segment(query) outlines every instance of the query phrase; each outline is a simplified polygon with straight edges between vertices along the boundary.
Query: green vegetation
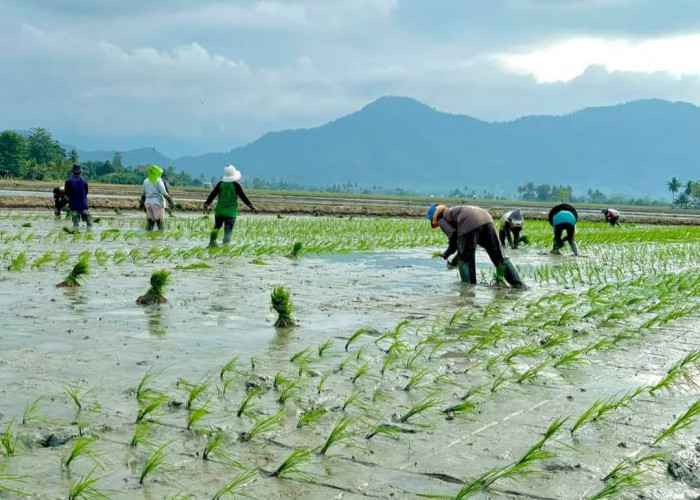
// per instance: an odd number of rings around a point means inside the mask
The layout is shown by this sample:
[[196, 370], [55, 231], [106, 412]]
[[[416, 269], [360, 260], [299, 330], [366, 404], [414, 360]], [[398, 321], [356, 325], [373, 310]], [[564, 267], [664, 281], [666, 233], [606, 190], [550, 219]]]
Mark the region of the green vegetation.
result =
[[151, 304], [161, 304], [167, 302], [167, 300], [163, 294], [163, 290], [170, 280], [170, 272], [164, 269], [153, 272], [150, 278], [150, 287], [145, 295], [139, 297], [136, 301], [137, 303], [146, 305]]
[[290, 298], [290, 292], [285, 287], [280, 285], [273, 290], [271, 294], [271, 310], [278, 314], [277, 320], [275, 322], [275, 326], [281, 328], [289, 328], [295, 326], [296, 322], [292, 317], [292, 304]]

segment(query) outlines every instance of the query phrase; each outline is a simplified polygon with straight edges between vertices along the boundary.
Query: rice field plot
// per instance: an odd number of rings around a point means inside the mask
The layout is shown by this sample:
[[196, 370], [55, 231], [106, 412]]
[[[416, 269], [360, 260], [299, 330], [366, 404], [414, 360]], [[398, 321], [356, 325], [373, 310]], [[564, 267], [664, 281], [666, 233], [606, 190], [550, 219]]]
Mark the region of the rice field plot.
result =
[[[63, 229], [65, 222], [31, 214], [3, 213], [0, 220], [0, 498], [258, 498], [472, 498], [511, 499], [686, 498], [694, 494], [700, 365], [700, 301], [699, 230], [679, 227], [609, 227], [602, 224], [581, 224], [578, 240], [583, 258], [547, 255], [552, 229], [536, 222], [525, 226], [533, 245], [508, 253], [530, 286], [525, 292], [494, 286], [493, 268], [479, 251], [480, 285], [465, 288], [434, 254], [446, 241], [423, 220], [271, 217], [240, 217], [231, 247], [206, 248], [212, 220], [199, 217], [173, 217], [164, 235], [146, 236], [139, 217], [102, 215], [93, 232], [75, 235]], [[163, 298], [152, 305], [136, 304], [150, 285]]]

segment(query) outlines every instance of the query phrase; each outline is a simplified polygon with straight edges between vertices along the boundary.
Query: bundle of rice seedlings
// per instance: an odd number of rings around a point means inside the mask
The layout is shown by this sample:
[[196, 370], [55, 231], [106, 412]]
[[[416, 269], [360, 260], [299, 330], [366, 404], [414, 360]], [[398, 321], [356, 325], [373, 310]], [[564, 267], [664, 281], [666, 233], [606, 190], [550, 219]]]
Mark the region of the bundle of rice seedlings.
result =
[[278, 317], [274, 325], [275, 327], [284, 328], [290, 328], [296, 325], [296, 321], [291, 317], [292, 309], [292, 304], [290, 298], [290, 292], [285, 287], [280, 285], [273, 290], [271, 294], [271, 310], [277, 313]]
[[150, 287], [146, 294], [139, 297], [136, 301], [137, 304], [147, 305], [150, 304], [159, 304], [166, 303], [167, 301], [163, 294], [163, 288], [167, 285], [170, 280], [170, 272], [164, 269], [153, 272], [150, 278]]
[[301, 242], [295, 242], [292, 249], [291, 253], [286, 255], [287, 258], [293, 259], [297, 259], [301, 250], [302, 250], [303, 246]]
[[80, 286], [80, 282], [84, 280], [86, 276], [90, 276], [90, 259], [85, 255], [80, 258], [77, 264], [73, 266], [73, 268], [66, 278], [55, 286], [60, 287], [74, 288]]

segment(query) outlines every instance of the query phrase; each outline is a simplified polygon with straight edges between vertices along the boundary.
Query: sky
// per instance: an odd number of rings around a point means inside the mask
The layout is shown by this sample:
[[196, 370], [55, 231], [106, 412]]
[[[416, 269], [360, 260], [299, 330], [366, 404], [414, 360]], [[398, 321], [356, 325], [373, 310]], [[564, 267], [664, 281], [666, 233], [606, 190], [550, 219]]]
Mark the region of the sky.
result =
[[696, 0], [133, 0], [0, 0], [0, 129], [50, 128], [56, 138], [84, 149], [126, 149], [151, 146], [172, 157], [228, 150], [245, 144], [269, 131], [317, 126], [357, 110], [383, 95], [409, 96], [445, 112], [467, 114], [487, 121], [505, 121], [532, 114], [564, 114], [590, 106], [610, 105], [646, 97], [700, 103], [700, 3]]

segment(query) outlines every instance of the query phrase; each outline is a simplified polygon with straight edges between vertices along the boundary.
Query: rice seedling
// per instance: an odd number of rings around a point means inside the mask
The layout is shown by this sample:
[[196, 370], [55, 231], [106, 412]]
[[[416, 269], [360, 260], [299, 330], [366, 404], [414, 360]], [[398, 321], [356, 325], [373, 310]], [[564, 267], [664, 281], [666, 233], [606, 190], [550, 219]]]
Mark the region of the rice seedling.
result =
[[230, 372], [234, 372], [235, 370], [236, 363], [238, 362], [238, 356], [235, 356], [220, 368], [220, 380], [223, 380], [225, 374]]
[[466, 413], [470, 413], [474, 412], [476, 408], [475, 404], [469, 401], [463, 401], [461, 402], [446, 408], [442, 410], [442, 413], [449, 415], [461, 414]]
[[357, 381], [357, 380], [367, 375], [367, 373], [369, 369], [369, 362], [367, 361], [357, 368], [356, 372], [352, 378], [351, 377], [351, 381], [354, 385]]
[[288, 258], [293, 259], [297, 259], [304, 245], [300, 242], [295, 242], [290, 253], [285, 256]]
[[257, 436], [277, 431], [281, 427], [284, 416], [284, 409], [266, 418], [256, 419], [255, 423], [249, 432], [241, 433], [239, 440], [243, 441], [249, 441]]
[[526, 381], [535, 379], [541, 371], [551, 364], [551, 359], [549, 359], [537, 365], [531, 367], [519, 376], [516, 381], [518, 383], [522, 383]]
[[653, 443], [654, 446], [663, 440], [674, 435], [679, 431], [684, 429], [690, 426], [700, 414], [700, 400], [693, 403], [686, 412], [682, 415], [667, 429], [657, 437]]
[[81, 391], [80, 382], [77, 380], [73, 386], [64, 386], [64, 392], [69, 396], [75, 407], [76, 414], [80, 412], [84, 408], [80, 399], [81, 395]]
[[189, 389], [185, 407], [189, 411], [192, 407], [192, 405], [196, 399], [206, 391], [208, 387], [209, 380], [208, 379], [200, 383], [196, 383], [191, 385]]
[[310, 462], [312, 457], [312, 451], [307, 449], [295, 449], [275, 471], [271, 475], [272, 477], [289, 478], [295, 478], [312, 482], [315, 480], [315, 476], [311, 473], [305, 472], [299, 467]]
[[53, 259], [53, 252], [50, 251], [45, 253], [42, 257], [37, 258], [31, 265], [31, 269], [40, 268], [44, 265], [52, 261]]
[[607, 482], [621, 475], [629, 473], [642, 465], [648, 466], [650, 461], [651, 462], [664, 460], [668, 455], [668, 452], [655, 453], [657, 454], [646, 455], [635, 459], [631, 459], [627, 457], [623, 458], [603, 479], [603, 481]]
[[25, 425], [33, 421], [46, 421], [48, 417], [38, 414], [43, 397], [39, 395], [39, 397], [32, 401], [25, 404], [22, 415], [21, 424]]
[[327, 339], [326, 341], [318, 346], [318, 354], [319, 358], [322, 358], [325, 351], [329, 349], [333, 344], [333, 343], [332, 339]]
[[262, 388], [258, 387], [248, 391], [242, 401], [240, 402], [236, 413], [238, 418], [249, 412], [253, 407], [253, 399], [259, 396], [263, 392]]
[[156, 449], [148, 452], [147, 456], [145, 458], [141, 471], [139, 479], [139, 484], [143, 484], [147, 477], [151, 475], [159, 468], [163, 466], [168, 455], [165, 450], [171, 443], [169, 442], [162, 445]]
[[355, 355], [355, 359], [358, 363], [360, 361], [364, 354], [365, 350], [365, 346], [361, 346], [357, 351]]
[[365, 439], [369, 440], [373, 439], [377, 435], [390, 437], [396, 439], [403, 433], [408, 431], [401, 427], [394, 424], [381, 423], [371, 427], [367, 434], [365, 435]]
[[307, 426], [312, 427], [316, 421], [326, 414], [327, 410], [322, 407], [309, 407], [302, 412], [298, 420], [296, 427], [299, 428], [305, 427]]
[[16, 453], [19, 439], [17, 433], [14, 433], [12, 429], [15, 421], [15, 417], [13, 417], [8, 423], [5, 427], [4, 431], [0, 437], [0, 444], [2, 447], [3, 454], [7, 457], [11, 457]]
[[586, 361], [580, 357], [584, 356], [587, 352], [585, 348], [584, 349], [580, 349], [569, 351], [562, 355], [553, 363], [552, 367], [558, 368], [568, 366], [572, 366], [584, 364]]
[[330, 375], [330, 372], [326, 372], [319, 380], [317, 384], [317, 394], [319, 394], [320, 395], [326, 382]]
[[678, 361], [671, 366], [664, 377], [657, 384], [650, 388], [650, 393], [654, 393], [660, 390], [672, 391], [679, 386], [685, 385], [691, 388], [696, 388], [700, 387], [695, 380], [693, 373], [700, 368], [700, 349], [695, 349], [690, 352], [683, 358]]
[[234, 497], [237, 496], [247, 496], [240, 492], [251, 484], [258, 474], [258, 470], [249, 470], [243, 472], [237, 476], [228, 484], [216, 492], [212, 499], [213, 500], [219, 500], [228, 496]]
[[0, 473], [0, 494], [5, 493], [12, 493], [18, 495], [25, 496], [29, 496], [26, 492], [16, 487], [10, 487], [9, 483], [27, 484], [29, 481], [29, 476], [11, 475]]
[[109, 254], [103, 250], [99, 248], [97, 249], [96, 249], [94, 253], [96, 261], [97, 261], [98, 265], [104, 266], [107, 262], [109, 259]]
[[423, 368], [416, 373], [410, 376], [408, 382], [403, 390], [405, 391], [409, 391], [414, 388], [418, 386], [418, 384], [431, 372], [427, 368]]
[[425, 399], [409, 408], [407, 411], [398, 417], [398, 422], [405, 423], [415, 416], [423, 415], [426, 412], [442, 404], [441, 402], [435, 399], [428, 395]]
[[639, 492], [647, 484], [641, 478], [644, 472], [637, 470], [617, 475], [606, 482], [606, 484], [597, 492], [587, 498], [587, 500], [600, 500], [612, 498], [619, 498], [623, 493], [630, 492]]
[[311, 349], [307, 347], [308, 348], [306, 348], [295, 353], [290, 357], [290, 362], [294, 363], [301, 359], [307, 358], [310, 357]]
[[148, 399], [153, 399], [153, 397], [161, 395], [162, 394], [147, 385], [154, 379], [154, 378], [160, 374], [160, 372], [154, 373], [149, 369], [144, 375], [141, 379], [135, 390], [136, 399], [138, 403], [141, 403]]
[[177, 270], [196, 270], [209, 269], [213, 269], [213, 266], [205, 262], [197, 262], [199, 263], [195, 263], [187, 265], [179, 265], [174, 268]]
[[353, 406], [361, 407], [363, 406], [361, 402], [360, 398], [363, 394], [357, 390], [353, 390], [346, 398], [342, 406], [342, 410], [345, 411], [349, 408]]
[[77, 287], [81, 286], [81, 282], [90, 274], [89, 263], [89, 258], [81, 257], [64, 280], [57, 285], [57, 287]]
[[415, 349], [411, 355], [407, 356], [404, 362], [404, 368], [407, 370], [413, 370], [417, 368], [418, 361], [425, 351], [425, 347], [421, 347], [420, 349]]
[[280, 391], [278, 399], [278, 402], [282, 404], [286, 403], [287, 400], [293, 399], [296, 395], [299, 389], [301, 383], [301, 379], [296, 379], [285, 384]]
[[153, 304], [161, 304], [167, 302], [167, 300], [163, 294], [163, 290], [170, 280], [170, 274], [168, 270], [163, 269], [158, 271], [153, 272], [150, 278], [150, 287], [144, 295], [137, 298], [136, 303], [144, 305]]
[[24, 252], [20, 252], [16, 257], [14, 257], [10, 264], [7, 266], [7, 270], [13, 272], [21, 272], [25, 268], [26, 264], [26, 255]]
[[255, 371], [256, 368], [257, 358], [253, 357], [250, 358], [251, 371]]
[[571, 429], [572, 434], [579, 428], [589, 422], [593, 422], [601, 420], [607, 414], [621, 408], [629, 408], [629, 403], [638, 396], [648, 389], [645, 387], [639, 387], [619, 396], [613, 396], [607, 399], [599, 399], [580, 416]]
[[280, 328], [290, 328], [296, 325], [296, 322], [291, 315], [293, 307], [290, 298], [290, 293], [283, 285], [275, 287], [271, 294], [271, 310], [278, 314], [277, 320], [275, 322], [274, 326]]
[[82, 499], [86, 500], [103, 499], [109, 499], [110, 497], [104, 492], [97, 489], [96, 484], [102, 479], [94, 476], [94, 475], [99, 465], [95, 465], [89, 472], [78, 479], [74, 481], [71, 481], [68, 496], [68, 500], [78, 500]]
[[211, 400], [207, 400], [201, 407], [194, 409], [189, 409], [187, 417], [186, 428], [188, 431], [193, 429], [202, 419], [211, 413], [209, 409]]
[[135, 426], [134, 432], [131, 440], [129, 446], [134, 447], [138, 446], [139, 444], [144, 445], [149, 447], [153, 445], [153, 442], [148, 438], [148, 434], [154, 423], [141, 420]]
[[70, 257], [70, 255], [67, 250], [62, 250], [56, 259], [56, 265], [60, 265], [68, 261]]
[[505, 369], [498, 375], [492, 384], [490, 390], [491, 393], [495, 393], [500, 387], [502, 385], [507, 381], [506, 372], [509, 370]]
[[319, 453], [323, 456], [332, 446], [339, 444], [348, 443], [356, 433], [350, 430], [351, 426], [355, 424], [355, 418], [348, 415], [343, 415], [338, 421], [331, 431], [322, 447], [320, 448]]
[[370, 330], [366, 328], [362, 328], [353, 333], [347, 341], [344, 348], [345, 348], [346, 353], [348, 350], [350, 345], [360, 338], [359, 337], [365, 334], [370, 332]]
[[225, 395], [229, 388], [231, 384], [235, 381], [236, 377], [234, 376], [230, 376], [232, 377], [228, 377], [222, 382], [220, 393], [223, 395]]
[[228, 437], [228, 435], [224, 432], [219, 432], [211, 434], [208, 438], [207, 442], [203, 451], [202, 456], [202, 460], [209, 460], [209, 456], [216, 456], [217, 452], [219, 452], [219, 448], [224, 444]]
[[290, 382], [290, 381], [291, 380], [284, 376], [284, 374], [280, 371], [281, 372], [277, 372], [273, 380], [273, 388], [277, 390]]
[[138, 423], [146, 420], [147, 418], [152, 421], [155, 421], [154, 417], [157, 411], [166, 403], [167, 399], [164, 395], [155, 395], [151, 400], [145, 400], [149, 403], [140, 407], [135, 421], [138, 425]]
[[88, 456], [94, 460], [95, 462], [99, 464], [99, 460], [93, 450], [93, 446], [95, 442], [94, 438], [84, 437], [78, 437], [74, 442], [72, 447], [65, 453], [62, 459], [62, 463], [65, 468], [70, 468], [70, 464], [75, 460], [82, 456]]
[[397, 361], [399, 360], [399, 354], [394, 350], [390, 350], [387, 354], [383, 363], [380, 372], [381, 375], [384, 376], [386, 371]]

